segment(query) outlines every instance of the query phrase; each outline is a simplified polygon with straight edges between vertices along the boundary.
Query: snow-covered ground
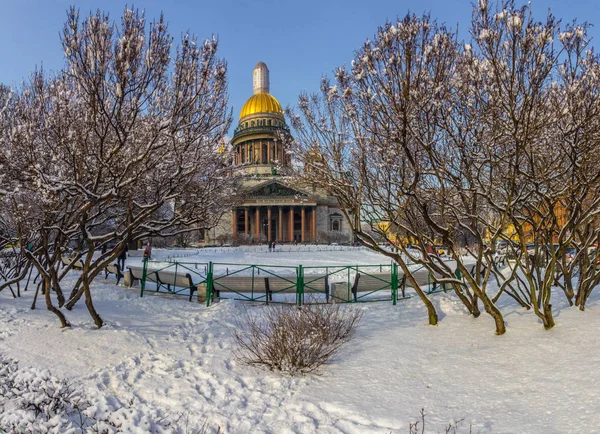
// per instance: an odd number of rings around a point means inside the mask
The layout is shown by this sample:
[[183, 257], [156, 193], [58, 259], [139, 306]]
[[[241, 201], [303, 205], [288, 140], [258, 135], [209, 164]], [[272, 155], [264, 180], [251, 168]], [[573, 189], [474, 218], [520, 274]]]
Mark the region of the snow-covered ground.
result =
[[[59, 377], [69, 377], [95, 393], [117, 396], [122, 401], [133, 399], [176, 415], [186, 411], [191, 422], [200, 425], [206, 420], [212, 430], [219, 426], [224, 433], [408, 433], [408, 424], [416, 420], [422, 407], [426, 413], [426, 433], [442, 432], [449, 422], [464, 419], [458, 432], [485, 433], [600, 433], [600, 334], [600, 305], [597, 293], [592, 296], [585, 313], [568, 307], [558, 292], [553, 301], [558, 326], [546, 332], [533, 314], [517, 307], [507, 298], [500, 302], [509, 330], [504, 336], [495, 336], [493, 323], [486, 313], [476, 320], [468, 316], [453, 294], [431, 295], [442, 320], [436, 328], [427, 325], [426, 311], [417, 297], [393, 305], [385, 302], [359, 305], [365, 314], [355, 337], [319, 375], [293, 378], [241, 365], [233, 359], [235, 319], [243, 309], [265, 309], [261, 306], [226, 300], [210, 308], [178, 298], [154, 296], [139, 298], [138, 292], [117, 286], [109, 279], [94, 283], [94, 301], [107, 326], [96, 330], [82, 302], [66, 314], [73, 327], [61, 330], [55, 316], [41, 306], [31, 312], [31, 291], [15, 301], [5, 290], [0, 295], [0, 354], [20, 360], [21, 365], [50, 370]], [[272, 264], [371, 264], [388, 263], [382, 256], [359, 250], [348, 252], [299, 252], [283, 254], [231, 251], [227, 253], [201, 252], [184, 260]], [[159, 259], [168, 253], [157, 251], [152, 254]]]
[[[296, 266], [300, 264], [304, 266], [326, 266], [368, 264], [389, 264], [391, 259], [362, 247], [330, 246], [290, 246], [276, 247], [275, 252], [270, 252], [266, 246], [253, 246], [251, 247], [244, 247], [193, 249], [186, 250], [182, 249], [154, 249], [152, 253], [152, 260], [159, 261], [168, 259], [181, 262], [218, 262], [218, 263]], [[128, 263], [141, 263], [142, 257], [130, 258]]]

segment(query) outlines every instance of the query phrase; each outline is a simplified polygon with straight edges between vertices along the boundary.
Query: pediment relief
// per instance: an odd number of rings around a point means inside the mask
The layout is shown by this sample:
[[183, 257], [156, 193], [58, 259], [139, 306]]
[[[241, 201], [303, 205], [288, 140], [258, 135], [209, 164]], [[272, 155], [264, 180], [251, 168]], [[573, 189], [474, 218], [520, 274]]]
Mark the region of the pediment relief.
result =
[[277, 182], [273, 182], [265, 184], [256, 187], [247, 192], [249, 197], [305, 197], [309, 196], [305, 193], [300, 191], [284, 185]]

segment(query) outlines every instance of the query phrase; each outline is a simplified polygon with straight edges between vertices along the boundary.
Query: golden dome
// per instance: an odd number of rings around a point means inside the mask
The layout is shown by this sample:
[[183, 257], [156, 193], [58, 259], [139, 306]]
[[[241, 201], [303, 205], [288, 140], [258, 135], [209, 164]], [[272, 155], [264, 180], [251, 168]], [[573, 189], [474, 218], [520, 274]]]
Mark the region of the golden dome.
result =
[[249, 98], [242, 108], [240, 115], [240, 119], [253, 114], [262, 113], [272, 113], [284, 116], [283, 115], [283, 111], [281, 106], [275, 97], [268, 93], [257, 93]]

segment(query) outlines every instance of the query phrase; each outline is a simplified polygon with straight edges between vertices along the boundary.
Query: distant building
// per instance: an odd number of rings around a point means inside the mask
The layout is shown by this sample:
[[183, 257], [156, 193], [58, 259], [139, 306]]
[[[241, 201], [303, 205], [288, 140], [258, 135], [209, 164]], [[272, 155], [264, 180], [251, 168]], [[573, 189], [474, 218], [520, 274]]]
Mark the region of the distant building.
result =
[[259, 61], [253, 72], [253, 94], [242, 107], [238, 124], [231, 143], [232, 161], [232, 171], [243, 176], [243, 200], [225, 216], [215, 229], [207, 232], [207, 243], [217, 243], [228, 238], [239, 243], [273, 241], [279, 243], [303, 242], [352, 241], [352, 233], [335, 199], [313, 185], [300, 185], [290, 177], [292, 156], [283, 139], [290, 136], [290, 130], [286, 123], [281, 105], [270, 93], [269, 71], [265, 63]]

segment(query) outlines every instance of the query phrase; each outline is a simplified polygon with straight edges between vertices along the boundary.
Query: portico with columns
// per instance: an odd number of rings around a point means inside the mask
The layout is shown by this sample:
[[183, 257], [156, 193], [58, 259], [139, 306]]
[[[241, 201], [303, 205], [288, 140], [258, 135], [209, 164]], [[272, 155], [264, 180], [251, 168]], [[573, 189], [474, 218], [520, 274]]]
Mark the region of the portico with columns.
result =
[[260, 239], [262, 234], [265, 241], [282, 243], [297, 242], [315, 242], [317, 238], [317, 208], [316, 203], [290, 203], [264, 204], [254, 203], [250, 201], [232, 210], [232, 227], [234, 236], [243, 233], [253, 239]]

